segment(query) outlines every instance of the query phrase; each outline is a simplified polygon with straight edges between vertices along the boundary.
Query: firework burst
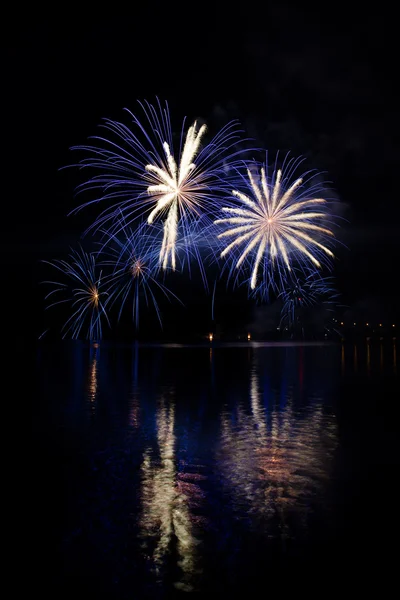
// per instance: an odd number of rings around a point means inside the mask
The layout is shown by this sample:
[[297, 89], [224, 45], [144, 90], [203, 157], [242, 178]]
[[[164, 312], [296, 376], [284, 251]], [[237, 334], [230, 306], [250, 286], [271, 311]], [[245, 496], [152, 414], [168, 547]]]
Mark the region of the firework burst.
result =
[[209, 141], [205, 143], [206, 126], [195, 122], [187, 129], [183, 120], [180, 138], [176, 141], [173, 135], [168, 105], [163, 106], [159, 101], [155, 107], [147, 102], [139, 103], [144, 115], [144, 124], [128, 110], [132, 122], [131, 127], [119, 122], [107, 119], [102, 123], [107, 135], [93, 137], [94, 145], [78, 146], [73, 149], [83, 150], [88, 156], [79, 162], [78, 167], [99, 172], [78, 187], [78, 191], [90, 191], [95, 194], [95, 199], [80, 205], [75, 212], [86, 206], [101, 201], [107, 205], [89, 229], [107, 229], [111, 236], [119, 232], [121, 214], [125, 223], [131, 225], [137, 219], [146, 218], [149, 225], [159, 219], [163, 224], [163, 235], [159, 250], [159, 262], [163, 268], [176, 268], [177, 238], [188, 239], [199, 220], [205, 217], [212, 221], [216, 216], [217, 199], [224, 196], [231, 188], [239, 153], [237, 146], [241, 132], [236, 121], [225, 126]]
[[222, 258], [233, 254], [235, 265], [238, 269], [248, 260], [251, 264], [251, 275], [249, 283], [252, 290], [256, 290], [258, 274], [262, 269], [265, 274], [276, 266], [290, 271], [295, 264], [319, 268], [334, 256], [328, 245], [334, 234], [325, 224], [329, 219], [326, 200], [320, 197], [321, 188], [318, 184], [310, 185], [310, 172], [293, 181], [292, 176], [298, 162], [292, 159], [283, 169], [274, 169], [272, 176], [268, 178], [268, 167], [264, 166], [253, 170], [247, 167], [247, 177], [243, 176], [243, 182], [247, 188], [246, 193], [236, 189], [232, 191], [232, 196], [241, 202], [241, 206], [233, 205], [222, 209], [229, 217], [217, 219], [214, 223], [228, 228], [218, 235], [219, 241], [232, 239], [221, 253]]
[[158, 257], [158, 250], [154, 248], [157, 237], [153, 232], [149, 233], [147, 229], [143, 224], [134, 230], [122, 222], [118, 234], [111, 235], [103, 247], [103, 259], [101, 264], [112, 270], [107, 280], [109, 296], [107, 300], [107, 305], [112, 306], [118, 301], [119, 305], [118, 319], [120, 319], [123, 309], [128, 299], [132, 298], [132, 316], [136, 329], [139, 329], [140, 300], [143, 299], [147, 306], [152, 305], [162, 326], [161, 314], [157, 298], [158, 292], [170, 300], [175, 299], [181, 301], [164, 284], [159, 278], [165, 274], [160, 272]]
[[283, 303], [281, 313], [280, 328], [285, 328], [289, 330], [293, 330], [297, 324], [304, 328], [304, 320], [311, 307], [315, 312], [315, 307], [319, 306], [330, 312], [337, 306], [339, 295], [334, 286], [334, 279], [331, 277], [321, 277], [318, 271], [315, 271], [306, 276], [302, 273], [292, 272], [290, 279], [286, 282], [285, 289], [278, 295]]
[[198, 203], [196, 199], [201, 187], [197, 177], [191, 177], [191, 173], [196, 169], [194, 160], [199, 150], [201, 139], [207, 129], [204, 124], [198, 131], [196, 121], [193, 126], [189, 128], [180, 160], [179, 167], [171, 153], [169, 145], [165, 142], [163, 146], [167, 163], [163, 168], [153, 165], [147, 165], [146, 170], [153, 174], [158, 183], [147, 188], [148, 193], [157, 197], [157, 204], [148, 217], [148, 223], [152, 223], [157, 215], [166, 211], [166, 218], [164, 222], [164, 234], [160, 254], [160, 258], [163, 268], [167, 267], [169, 257], [174, 270], [176, 265], [175, 251], [179, 217], [179, 213], [184, 216], [186, 211], [190, 211], [198, 215]]
[[61, 273], [65, 281], [46, 281], [42, 283], [53, 285], [54, 289], [47, 294], [45, 299], [58, 298], [49, 304], [46, 309], [66, 303], [72, 306], [73, 312], [62, 328], [63, 338], [69, 336], [73, 339], [78, 339], [86, 327], [86, 339], [102, 339], [102, 317], [109, 323], [105, 307], [109, 293], [104, 288], [104, 280], [97, 267], [94, 255], [90, 254], [80, 248], [76, 251], [72, 250], [68, 260], [42, 261], [51, 266]]

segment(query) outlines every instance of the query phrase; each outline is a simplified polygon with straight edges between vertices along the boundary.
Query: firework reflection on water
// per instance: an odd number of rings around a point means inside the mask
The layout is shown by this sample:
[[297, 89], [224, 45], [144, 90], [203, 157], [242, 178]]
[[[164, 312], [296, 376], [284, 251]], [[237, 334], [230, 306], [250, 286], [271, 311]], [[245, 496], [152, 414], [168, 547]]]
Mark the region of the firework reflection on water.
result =
[[295, 408], [293, 397], [289, 389], [285, 406], [280, 408], [270, 404], [271, 410], [267, 411], [264, 406], [257, 369], [253, 364], [250, 382], [250, 406], [246, 407], [241, 403], [237, 404], [234, 412], [224, 411], [221, 417], [221, 432], [220, 443], [217, 453], [218, 467], [221, 471], [224, 484], [230, 491], [234, 508], [239, 519], [244, 516], [250, 518], [253, 527], [260, 528], [266, 527], [269, 535], [286, 539], [293, 536], [301, 528], [306, 528], [309, 514], [311, 510], [309, 499], [323, 490], [330, 476], [334, 451], [337, 444], [337, 430], [335, 417], [324, 412], [323, 405], [317, 400], [308, 408], [306, 414], [300, 417]]
[[199, 554], [198, 547], [200, 543], [195, 534], [196, 518], [191, 510], [200, 507], [204, 495], [198, 484], [201, 475], [178, 470], [177, 465], [175, 428], [175, 405], [171, 400], [168, 404], [163, 398], [158, 406], [156, 418], [157, 434], [157, 451], [153, 453], [150, 448], [145, 449], [142, 465], [141, 501], [142, 507], [139, 523], [143, 550], [160, 583], [176, 556], [177, 577], [174, 583], [176, 588], [186, 591], [193, 590], [192, 580], [199, 571]]

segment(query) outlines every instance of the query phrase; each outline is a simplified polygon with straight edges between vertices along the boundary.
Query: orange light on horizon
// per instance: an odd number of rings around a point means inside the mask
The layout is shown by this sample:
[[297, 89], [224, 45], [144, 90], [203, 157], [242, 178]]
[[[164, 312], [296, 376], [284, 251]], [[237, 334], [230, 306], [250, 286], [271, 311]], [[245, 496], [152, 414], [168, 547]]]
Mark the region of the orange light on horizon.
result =
[[247, 340], [250, 341], [251, 339], [251, 335], [249, 332], [247, 335]]
[[212, 342], [213, 340], [213, 335], [211, 332], [208, 337], [209, 337], [209, 341]]

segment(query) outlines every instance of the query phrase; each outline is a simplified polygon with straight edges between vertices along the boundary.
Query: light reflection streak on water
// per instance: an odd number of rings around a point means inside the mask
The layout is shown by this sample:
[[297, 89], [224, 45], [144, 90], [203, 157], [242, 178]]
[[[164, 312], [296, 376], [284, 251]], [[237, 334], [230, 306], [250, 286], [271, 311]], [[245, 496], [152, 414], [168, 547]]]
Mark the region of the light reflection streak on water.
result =
[[139, 349], [138, 344], [139, 343], [135, 342], [133, 347], [133, 351], [132, 355], [133, 359], [132, 362], [133, 362], [132, 366], [133, 384], [134, 388], [137, 387], [138, 383], [139, 363]]
[[139, 398], [136, 394], [134, 390], [129, 409], [129, 425], [135, 429], [139, 429], [140, 425], [140, 411]]
[[129, 409], [129, 422], [130, 426], [137, 430], [140, 426], [140, 408], [139, 399], [140, 395], [138, 391], [139, 381], [139, 347], [136, 341], [133, 346], [132, 359], [132, 396]]
[[94, 415], [95, 414], [97, 393], [98, 387], [98, 375], [97, 371], [98, 367], [98, 345], [96, 344], [92, 347], [95, 349], [91, 360], [89, 368], [88, 381], [88, 397], [90, 408], [91, 414]]
[[[389, 351], [389, 346], [381, 341], [377, 344], [367, 339], [365, 353], [361, 344], [353, 346], [353, 368], [348, 371], [348, 374], [358, 376], [366, 373], [368, 377], [372, 376], [378, 368], [382, 375], [385, 370], [385, 358], [386, 360], [386, 369], [389, 368], [388, 362], [393, 364], [393, 374], [397, 373], [396, 343], [393, 343], [392, 358], [388, 356]], [[345, 344], [342, 344], [341, 351], [341, 368], [342, 376], [344, 376], [346, 369]], [[350, 352], [349, 346], [346, 351]], [[363, 368], [359, 369], [359, 365]]]
[[197, 570], [197, 556], [196, 547], [198, 542], [193, 533], [193, 516], [190, 511], [191, 505], [198, 505], [202, 497], [201, 489], [189, 479], [196, 480], [196, 475], [178, 473], [176, 467], [174, 424], [175, 420], [175, 408], [172, 402], [168, 405], [162, 400], [157, 410], [157, 440], [159, 457], [155, 457], [149, 448], [145, 451], [141, 468], [142, 476], [141, 496], [142, 510], [140, 517], [141, 538], [143, 539], [143, 547], [157, 575], [162, 578], [163, 567], [175, 548], [178, 556], [177, 565], [183, 573], [180, 581], [175, 582], [175, 586], [184, 590], [191, 590], [191, 577]]
[[304, 525], [307, 515], [307, 502], [328, 479], [334, 450], [337, 443], [337, 431], [334, 416], [324, 414], [322, 404], [317, 402], [301, 418], [294, 410], [292, 397], [288, 396], [288, 401], [282, 410], [273, 409], [268, 416], [261, 402], [262, 396], [259, 390], [259, 380], [256, 368], [253, 366], [250, 383], [251, 414], [243, 405], [237, 405], [234, 420], [229, 412], [223, 412], [221, 423], [221, 443], [218, 453], [218, 465], [221, 470], [225, 484], [229, 488], [236, 509], [251, 517], [254, 525], [278, 519], [279, 525], [279, 536], [286, 537], [291, 534], [287, 518], [295, 512], [298, 521]]
[[345, 348], [344, 344], [342, 344], [341, 351], [341, 370], [343, 376], [345, 373]]
[[213, 350], [210, 346], [209, 353], [210, 375], [211, 383], [213, 387], [215, 383], [215, 368], [214, 361]]

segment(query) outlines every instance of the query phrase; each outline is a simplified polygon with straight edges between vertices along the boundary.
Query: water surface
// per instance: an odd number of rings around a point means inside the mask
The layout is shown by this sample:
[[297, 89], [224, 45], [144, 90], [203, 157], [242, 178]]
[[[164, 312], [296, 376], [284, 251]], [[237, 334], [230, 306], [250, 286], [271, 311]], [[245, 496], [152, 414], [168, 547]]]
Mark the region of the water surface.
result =
[[98, 598], [166, 598], [189, 594], [232, 594], [238, 590], [263, 589], [265, 593], [317, 588], [321, 577], [330, 587], [341, 581], [368, 588], [367, 576], [387, 578], [396, 555], [389, 545], [398, 534], [395, 483], [399, 463], [397, 349], [393, 342], [351, 345], [286, 345], [257, 343], [196, 347], [178, 345], [124, 346], [79, 342], [39, 347], [37, 355], [38, 390], [33, 423], [36, 466], [33, 511], [43, 550], [37, 558], [44, 570], [43, 581], [60, 599], [80, 591]]

